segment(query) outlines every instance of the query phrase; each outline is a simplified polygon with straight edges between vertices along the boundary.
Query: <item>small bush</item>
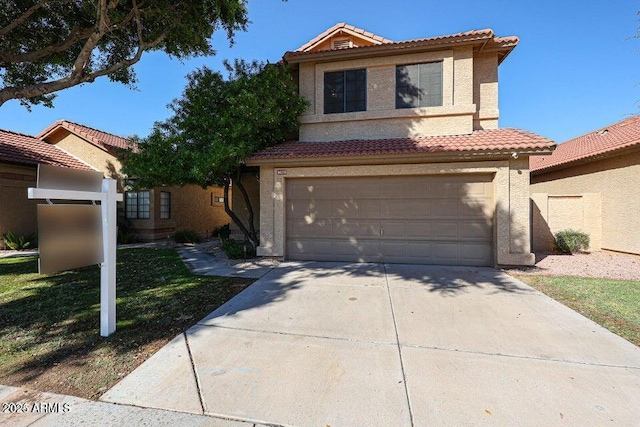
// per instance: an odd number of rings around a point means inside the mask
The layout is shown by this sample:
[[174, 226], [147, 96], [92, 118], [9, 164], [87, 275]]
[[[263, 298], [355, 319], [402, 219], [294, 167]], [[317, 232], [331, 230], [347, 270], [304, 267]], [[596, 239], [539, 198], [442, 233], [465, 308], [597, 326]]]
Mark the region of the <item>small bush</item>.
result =
[[558, 232], [555, 236], [557, 249], [564, 253], [574, 253], [586, 251], [589, 247], [590, 243], [590, 239], [588, 234], [583, 232], [569, 229]]
[[179, 230], [174, 233], [172, 237], [175, 242], [180, 243], [199, 243], [203, 240], [198, 233], [192, 230], [186, 229], [182, 229], [184, 230]]
[[221, 247], [229, 259], [243, 259], [252, 258], [256, 256], [256, 252], [254, 248], [250, 245], [246, 243], [231, 239], [227, 239], [222, 241]]
[[227, 224], [219, 228], [218, 231], [218, 235], [220, 239], [224, 241], [229, 239], [230, 235], [230, 224]]
[[3, 240], [6, 246], [14, 250], [22, 250], [31, 249], [37, 247], [36, 239], [36, 235], [32, 234], [27, 236], [17, 236], [9, 230], [4, 236], [3, 234]]

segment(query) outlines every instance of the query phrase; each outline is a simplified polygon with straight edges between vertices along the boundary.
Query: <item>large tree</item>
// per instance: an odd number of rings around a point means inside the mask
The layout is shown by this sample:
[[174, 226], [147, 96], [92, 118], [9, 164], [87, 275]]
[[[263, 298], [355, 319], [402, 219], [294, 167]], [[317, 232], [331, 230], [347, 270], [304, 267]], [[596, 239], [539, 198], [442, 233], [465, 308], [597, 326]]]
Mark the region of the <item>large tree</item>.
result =
[[98, 77], [107, 76], [113, 81], [131, 85], [135, 83], [135, 75], [132, 65], [139, 61], [145, 51], [161, 50], [176, 58], [213, 54], [211, 39], [214, 30], [223, 29], [231, 41], [235, 31], [244, 30], [247, 23], [246, 0], [0, 0], [0, 105], [11, 99], [17, 99], [28, 108], [32, 104], [41, 104], [51, 107], [55, 92], [83, 83], [92, 82]]
[[[173, 115], [165, 121], [157, 123], [149, 136], [138, 141], [138, 151], [128, 153], [123, 157], [124, 171], [127, 176], [137, 178], [135, 187], [142, 188], [194, 184], [202, 186], [219, 185], [224, 186], [224, 204], [225, 210], [242, 232], [249, 243], [256, 247], [259, 243], [253, 219], [253, 208], [240, 178], [245, 158], [256, 151], [282, 142], [296, 133], [299, 127], [298, 117], [306, 107], [307, 103], [300, 95], [288, 69], [284, 64], [266, 65], [255, 62], [236, 61], [233, 65], [225, 63], [229, 74], [228, 78], [205, 67], [190, 74], [183, 95], [171, 104]], [[233, 182], [233, 192], [238, 191], [242, 195], [248, 211], [247, 224], [243, 223], [229, 205], [229, 188]]]

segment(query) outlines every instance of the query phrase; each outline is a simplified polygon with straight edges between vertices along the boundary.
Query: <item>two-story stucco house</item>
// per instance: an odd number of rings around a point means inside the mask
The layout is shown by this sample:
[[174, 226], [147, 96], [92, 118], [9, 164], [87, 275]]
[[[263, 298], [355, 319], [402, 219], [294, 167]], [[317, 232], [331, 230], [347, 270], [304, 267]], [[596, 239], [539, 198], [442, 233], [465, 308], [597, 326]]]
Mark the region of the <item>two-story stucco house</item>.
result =
[[489, 29], [408, 41], [394, 42], [346, 24], [337, 24], [282, 59], [290, 66], [299, 84], [299, 93], [311, 103], [301, 118], [300, 139], [270, 148], [249, 157], [246, 165], [260, 167], [260, 244], [257, 254], [295, 260], [306, 260], [474, 265], [533, 265], [534, 257], [530, 250], [528, 157], [533, 154], [549, 154], [556, 145], [548, 139], [523, 130], [498, 128], [498, 68], [517, 45], [518, 37], [498, 37]]

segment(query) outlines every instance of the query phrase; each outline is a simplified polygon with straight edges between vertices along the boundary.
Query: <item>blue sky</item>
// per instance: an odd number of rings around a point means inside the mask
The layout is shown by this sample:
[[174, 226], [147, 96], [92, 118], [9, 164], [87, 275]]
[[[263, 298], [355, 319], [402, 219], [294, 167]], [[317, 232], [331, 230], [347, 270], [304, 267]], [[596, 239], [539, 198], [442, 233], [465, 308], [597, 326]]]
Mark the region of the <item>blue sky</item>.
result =
[[35, 106], [30, 114], [14, 100], [0, 106], [0, 128], [31, 134], [36, 134], [57, 119], [67, 119], [123, 136], [148, 134], [154, 122], [166, 118], [170, 113], [166, 105], [181, 94], [187, 73], [203, 65], [219, 70], [224, 59], [243, 58], [276, 62], [288, 50], [293, 50], [338, 22], [346, 22], [392, 40], [401, 40], [449, 34], [474, 29], [493, 28], [498, 36], [518, 35], [521, 42], [500, 67], [500, 126], [527, 129], [561, 142], [639, 113], [640, 89], [640, 39], [632, 38], [637, 34], [639, 2], [630, 0], [542, 0], [523, 2], [496, 0], [460, 0], [453, 2], [422, 0], [373, 1], [353, 0], [329, 0], [318, 2], [307, 0], [249, 0], [248, 7], [252, 23], [244, 33], [238, 33], [231, 49], [223, 34], [214, 35], [217, 56], [180, 62], [159, 53], [146, 54], [136, 67], [139, 80], [136, 91], [104, 79], [60, 92], [53, 109]]

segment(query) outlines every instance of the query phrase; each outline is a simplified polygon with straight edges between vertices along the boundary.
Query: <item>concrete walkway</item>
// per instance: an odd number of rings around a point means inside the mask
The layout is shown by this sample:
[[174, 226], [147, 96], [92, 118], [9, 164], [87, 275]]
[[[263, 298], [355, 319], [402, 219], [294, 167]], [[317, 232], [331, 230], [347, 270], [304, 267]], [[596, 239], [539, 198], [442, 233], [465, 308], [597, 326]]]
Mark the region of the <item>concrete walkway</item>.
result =
[[191, 272], [198, 275], [217, 276], [222, 276], [259, 279], [271, 270], [274, 266], [265, 266], [256, 264], [251, 262], [247, 262], [235, 265], [230, 265], [222, 261], [202, 250], [198, 245], [178, 248], [177, 251]]
[[319, 263], [283, 263], [165, 347], [104, 395], [104, 401], [280, 426], [370, 426], [551, 425], [574, 426], [597, 425], [638, 426], [640, 411], [640, 349], [566, 307], [501, 272], [487, 268], [456, 268], [398, 265]]

